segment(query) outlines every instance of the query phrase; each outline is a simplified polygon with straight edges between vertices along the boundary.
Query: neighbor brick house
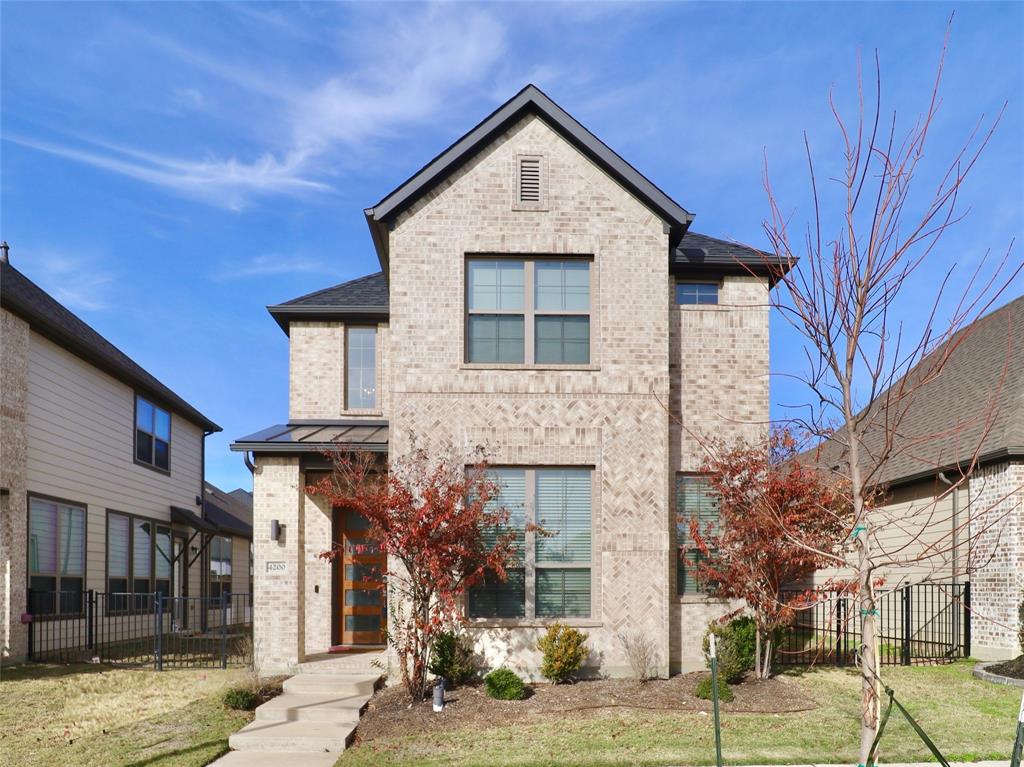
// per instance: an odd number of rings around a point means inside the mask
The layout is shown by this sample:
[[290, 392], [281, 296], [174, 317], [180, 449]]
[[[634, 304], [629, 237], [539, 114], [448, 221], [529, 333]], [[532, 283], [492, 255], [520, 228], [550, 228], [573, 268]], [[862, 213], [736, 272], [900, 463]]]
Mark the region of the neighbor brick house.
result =
[[762, 252], [689, 231], [694, 217], [533, 86], [528, 86], [365, 213], [382, 271], [268, 308], [290, 340], [289, 421], [238, 440], [232, 448], [250, 454], [254, 475], [255, 646], [261, 671], [285, 670], [330, 646], [381, 643], [387, 610], [361, 573], [362, 556], [352, 548], [333, 565], [317, 557], [333, 543], [360, 539], [360, 523], [303, 491], [324, 465], [324, 447], [404, 454], [414, 437], [427, 448], [486, 446], [504, 488], [502, 500], [521, 524], [535, 519], [556, 536], [535, 541], [527, 532], [527, 562], [506, 581], [476, 588], [466, 601], [470, 629], [487, 661], [533, 675], [540, 664], [534, 641], [554, 619], [582, 628], [590, 634], [590, 665], [615, 676], [630, 670], [617, 634], [624, 629], [644, 631], [656, 641], [660, 674], [702, 664], [700, 643], [707, 621], [727, 608], [701, 594], [678, 551], [689, 544], [676, 530], [676, 510], [708, 512], [698, 472], [703, 458], [694, 434], [757, 438], [766, 426], [769, 402], [768, 292], [778, 275]]
[[205, 437], [220, 428], [9, 263], [6, 242], [0, 252], [0, 658], [5, 662], [40, 656], [42, 630], [35, 631], [36, 645], [30, 654], [28, 615], [37, 627], [48, 624], [46, 651], [89, 650], [80, 621], [87, 592], [116, 595], [100, 602], [101, 620], [140, 610], [147, 597], [129, 598], [126, 593], [198, 597], [226, 582], [225, 572], [238, 573], [230, 591], [248, 593], [249, 546], [244, 523], [221, 517], [215, 523], [204, 510]]

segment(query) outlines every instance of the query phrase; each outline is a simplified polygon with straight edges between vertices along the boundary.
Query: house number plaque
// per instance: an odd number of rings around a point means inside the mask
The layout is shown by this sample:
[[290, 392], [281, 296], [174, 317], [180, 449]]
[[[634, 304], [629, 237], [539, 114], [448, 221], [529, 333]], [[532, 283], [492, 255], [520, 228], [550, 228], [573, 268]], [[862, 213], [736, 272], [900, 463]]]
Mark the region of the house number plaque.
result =
[[287, 571], [287, 562], [283, 561], [268, 561], [266, 564], [266, 572], [271, 573], [283, 573]]

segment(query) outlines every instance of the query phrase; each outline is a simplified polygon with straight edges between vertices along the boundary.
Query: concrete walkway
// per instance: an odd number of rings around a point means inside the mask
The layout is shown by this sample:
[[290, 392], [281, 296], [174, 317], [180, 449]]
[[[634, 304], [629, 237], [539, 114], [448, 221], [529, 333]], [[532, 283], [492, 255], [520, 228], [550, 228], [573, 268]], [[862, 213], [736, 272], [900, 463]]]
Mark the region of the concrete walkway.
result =
[[361, 714], [380, 681], [382, 653], [366, 653], [358, 655], [322, 656], [300, 665], [298, 674], [284, 681], [284, 693], [256, 708], [254, 721], [229, 738], [231, 752], [212, 764], [219, 767], [331, 767], [350, 742]]

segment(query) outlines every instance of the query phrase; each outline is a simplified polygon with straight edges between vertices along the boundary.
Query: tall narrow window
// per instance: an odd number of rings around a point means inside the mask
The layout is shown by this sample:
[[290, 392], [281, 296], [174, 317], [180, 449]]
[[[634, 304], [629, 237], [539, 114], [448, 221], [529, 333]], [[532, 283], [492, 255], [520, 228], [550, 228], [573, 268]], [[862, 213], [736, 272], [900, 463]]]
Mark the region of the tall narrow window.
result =
[[170, 413], [136, 394], [135, 457], [137, 461], [164, 471], [170, 471], [169, 463], [171, 420]]
[[139, 610], [146, 609], [151, 605], [151, 599], [147, 596], [141, 596], [152, 593], [153, 537], [154, 524], [150, 521], [135, 517], [132, 521], [132, 591], [136, 594], [134, 607]]
[[537, 578], [536, 589], [537, 615], [543, 617], [590, 617], [591, 515], [591, 471], [584, 469], [546, 469], [536, 471], [536, 522], [544, 532], [537, 537], [536, 548]]
[[718, 505], [705, 477], [688, 475], [678, 475], [676, 483], [677, 544], [677, 592], [679, 596], [702, 593], [704, 590], [697, 577], [698, 567], [704, 557], [696, 547], [691, 534], [691, 522], [696, 522], [702, 532], [710, 530], [715, 533], [719, 520]]
[[110, 610], [117, 611], [128, 610], [126, 593], [130, 592], [129, 578], [131, 555], [131, 539], [130, 518], [117, 514], [107, 514], [107, 574], [108, 606]]
[[232, 537], [215, 536], [210, 543], [210, 558], [209, 597], [219, 600], [223, 594], [231, 593], [232, 569]]
[[29, 504], [29, 566], [30, 612], [40, 615], [73, 614], [82, 611], [81, 598], [84, 587], [85, 544], [85, 508], [32, 497]]
[[469, 595], [469, 614], [478, 617], [507, 618], [520, 618], [525, 616], [525, 540], [526, 518], [526, 471], [521, 469], [498, 469], [491, 472], [492, 479], [500, 486], [500, 493], [487, 504], [490, 511], [505, 509], [509, 515], [506, 525], [486, 530], [485, 539], [487, 544], [493, 546], [497, 539], [511, 533], [515, 535], [515, 556], [506, 571], [507, 578], [504, 582], [492, 574], [485, 578], [484, 582], [471, 589]]
[[467, 261], [467, 361], [473, 363], [584, 364], [590, 363], [590, 261], [581, 259], [567, 260], [474, 260]]
[[172, 542], [170, 527], [157, 526], [156, 531], [154, 549], [154, 591], [162, 594], [165, 598], [170, 596], [171, 590], [172, 562]]
[[377, 332], [375, 327], [346, 327], [346, 396], [348, 409], [373, 409], [376, 405], [376, 336]]

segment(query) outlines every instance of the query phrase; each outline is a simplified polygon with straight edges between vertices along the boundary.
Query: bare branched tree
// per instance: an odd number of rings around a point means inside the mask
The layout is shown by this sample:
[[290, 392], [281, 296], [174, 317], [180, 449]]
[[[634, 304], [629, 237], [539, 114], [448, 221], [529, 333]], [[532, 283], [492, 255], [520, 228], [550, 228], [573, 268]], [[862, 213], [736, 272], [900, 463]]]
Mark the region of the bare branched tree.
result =
[[[900, 568], [949, 574], [958, 548], [1000, 526], [1000, 517], [977, 508], [950, 520], [939, 503], [907, 512], [888, 511], [883, 502], [886, 468], [903, 459], [947, 474], [949, 491], [967, 482], [978, 463], [980, 447], [992, 427], [1005, 370], [993, 391], [975, 392], [979, 400], [968, 416], [955, 416], [929, 433], [908, 426], [919, 397], [940, 375], [1021, 269], [1011, 260], [1009, 247], [1001, 258], [988, 256], [967, 275], [935, 274], [931, 295], [921, 295], [922, 270], [935, 271], [933, 255], [946, 232], [963, 218], [959, 192], [1001, 119], [1002, 109], [986, 128], [984, 116], [934, 182], [923, 179], [926, 142], [938, 116], [941, 78], [949, 37], [948, 28], [926, 110], [906, 132], [897, 127], [896, 114], [882, 115], [880, 63], [875, 54], [874, 105], [865, 106], [860, 64], [858, 60], [858, 111], [853, 121], [843, 117], [830, 93], [830, 106], [843, 143], [844, 172], [825, 190], [821, 187], [809, 140], [804, 138], [814, 215], [807, 227], [796, 230], [773, 190], [765, 162], [764, 181], [771, 212], [764, 225], [774, 251], [770, 262], [787, 266], [772, 304], [805, 340], [806, 370], [799, 378], [809, 389], [812, 400], [792, 421], [820, 441], [822, 462], [841, 476], [850, 491], [853, 510], [848, 547], [835, 566], [852, 574], [849, 587], [860, 607], [862, 696], [861, 763], [867, 763], [878, 725], [880, 696], [878, 593], [882, 574]], [[897, 310], [914, 307], [920, 326], [912, 330], [897, 319]], [[877, 533], [883, 529], [903, 531], [896, 545]], [[1014, 333], [1007, 332], [1008, 349]]]

